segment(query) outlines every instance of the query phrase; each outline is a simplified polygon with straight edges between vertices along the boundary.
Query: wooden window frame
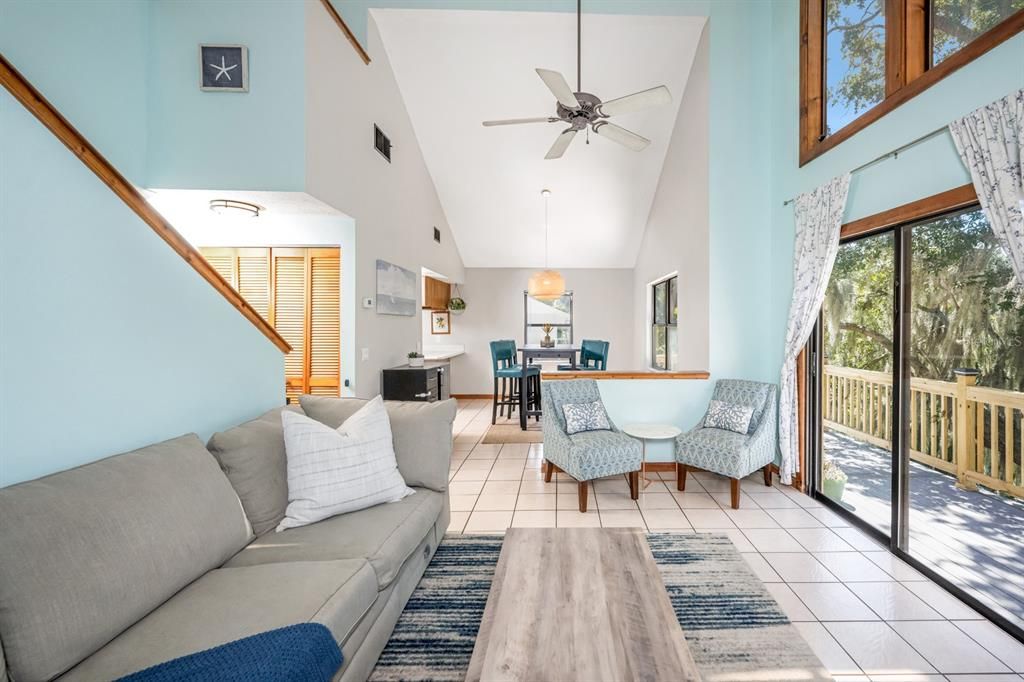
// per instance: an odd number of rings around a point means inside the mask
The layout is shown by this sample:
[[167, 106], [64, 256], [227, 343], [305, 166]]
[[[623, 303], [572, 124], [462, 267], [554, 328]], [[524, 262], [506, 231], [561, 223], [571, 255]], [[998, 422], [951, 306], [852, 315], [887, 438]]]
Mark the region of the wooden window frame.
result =
[[885, 97], [881, 102], [864, 112], [844, 127], [830, 134], [825, 134], [825, 115], [826, 107], [824, 77], [825, 59], [825, 0], [801, 0], [800, 9], [799, 162], [802, 166], [853, 136], [858, 132], [956, 71], [1024, 30], [1024, 10], [1017, 11], [935, 66], [931, 66], [929, 15], [929, 0], [885, 0], [886, 22], [885, 49], [886, 56]]

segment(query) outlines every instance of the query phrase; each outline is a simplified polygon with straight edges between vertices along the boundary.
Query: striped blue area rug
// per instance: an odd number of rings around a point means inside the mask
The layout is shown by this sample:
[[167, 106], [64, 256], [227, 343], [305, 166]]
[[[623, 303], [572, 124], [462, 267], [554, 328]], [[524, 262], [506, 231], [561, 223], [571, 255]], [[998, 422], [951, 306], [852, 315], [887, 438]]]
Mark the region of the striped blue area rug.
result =
[[[832, 679], [726, 535], [651, 533], [647, 538], [672, 603], [704, 682], [827, 680]], [[465, 677], [503, 540], [502, 536], [449, 535], [440, 546], [400, 618], [389, 641], [369, 679], [373, 682], [416, 681], [461, 682]]]

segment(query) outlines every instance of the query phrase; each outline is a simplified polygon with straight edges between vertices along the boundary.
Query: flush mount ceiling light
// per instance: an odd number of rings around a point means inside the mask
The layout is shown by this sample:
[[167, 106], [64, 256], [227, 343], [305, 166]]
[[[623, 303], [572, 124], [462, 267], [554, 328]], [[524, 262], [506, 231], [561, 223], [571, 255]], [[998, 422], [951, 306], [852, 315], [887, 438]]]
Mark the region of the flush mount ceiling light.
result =
[[258, 205], [243, 201], [228, 199], [214, 199], [209, 202], [210, 210], [220, 215], [257, 218], [265, 209]]
[[540, 193], [544, 199], [545, 229], [545, 257], [544, 270], [535, 273], [528, 279], [528, 294], [535, 299], [543, 301], [553, 301], [565, 294], [565, 285], [563, 276], [556, 270], [548, 269], [548, 199], [551, 194], [550, 190], [544, 188]]

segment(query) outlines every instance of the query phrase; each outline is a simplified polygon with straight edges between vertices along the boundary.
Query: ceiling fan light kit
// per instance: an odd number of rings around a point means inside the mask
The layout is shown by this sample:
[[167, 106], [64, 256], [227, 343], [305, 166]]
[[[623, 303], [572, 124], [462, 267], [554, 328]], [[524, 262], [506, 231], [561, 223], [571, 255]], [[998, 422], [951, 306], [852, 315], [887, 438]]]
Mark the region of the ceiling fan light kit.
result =
[[556, 116], [484, 121], [483, 125], [487, 127], [533, 123], [564, 123], [570, 126], [561, 132], [545, 156], [546, 160], [557, 159], [564, 155], [576, 133], [590, 128], [594, 133], [624, 146], [634, 151], [641, 151], [651, 143], [649, 139], [607, 121], [610, 117], [642, 110], [669, 103], [672, 99], [670, 91], [663, 85], [605, 102], [592, 93], [583, 92], [581, 84], [581, 0], [577, 0], [577, 88], [574, 92], [562, 74], [553, 70], [537, 68], [536, 72], [556, 99]]

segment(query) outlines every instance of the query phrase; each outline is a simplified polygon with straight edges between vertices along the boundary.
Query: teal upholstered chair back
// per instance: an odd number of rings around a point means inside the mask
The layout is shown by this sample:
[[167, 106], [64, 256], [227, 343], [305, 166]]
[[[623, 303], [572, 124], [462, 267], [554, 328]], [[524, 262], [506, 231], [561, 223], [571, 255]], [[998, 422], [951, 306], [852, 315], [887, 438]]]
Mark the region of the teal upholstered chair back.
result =
[[499, 370], [508, 368], [515, 364], [515, 342], [511, 340], [497, 340], [490, 342], [490, 347], [492, 362], [492, 370], [494, 375], [497, 376]]
[[587, 369], [594, 369], [602, 371], [606, 370], [609, 345], [607, 341], [584, 339], [581, 344], [580, 359], [580, 365]]
[[749, 407], [753, 409], [750, 425], [747, 434], [753, 434], [764, 418], [775, 398], [776, 388], [774, 384], [743, 380], [723, 379], [717, 381], [712, 397], [713, 400]]
[[[563, 406], [567, 404], [588, 403], [602, 400], [596, 381], [592, 379], [576, 379], [572, 380], [557, 380], [542, 383], [542, 412], [546, 418], [549, 414], [556, 421], [564, 434], [566, 427]], [[609, 417], [609, 423], [613, 430], [617, 430], [614, 424]]]

